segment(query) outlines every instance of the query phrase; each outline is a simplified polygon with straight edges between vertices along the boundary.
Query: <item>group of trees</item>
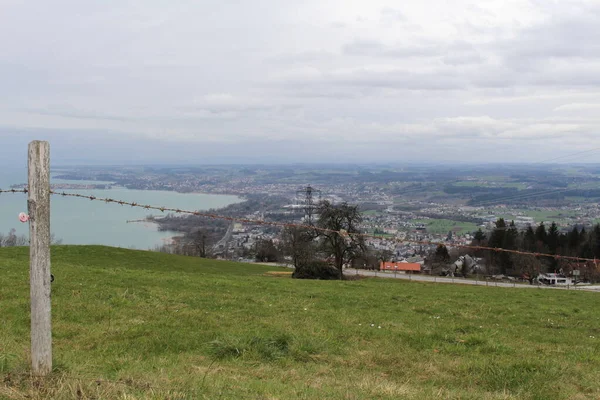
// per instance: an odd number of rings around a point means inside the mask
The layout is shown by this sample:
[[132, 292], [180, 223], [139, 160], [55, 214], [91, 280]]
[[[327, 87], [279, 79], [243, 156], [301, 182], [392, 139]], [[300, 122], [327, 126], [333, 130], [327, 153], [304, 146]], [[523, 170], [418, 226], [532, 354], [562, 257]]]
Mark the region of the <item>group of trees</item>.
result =
[[205, 258], [209, 258], [213, 257], [213, 247], [216, 242], [216, 237], [214, 231], [204, 228], [195, 228], [182, 236], [174, 238], [173, 243], [156, 246], [153, 250], [165, 253], [193, 256]]
[[29, 241], [26, 235], [17, 235], [16, 231], [13, 227], [7, 235], [0, 233], [0, 247], [26, 246], [29, 245]]
[[258, 239], [254, 246], [254, 258], [259, 262], [276, 262], [280, 261], [283, 255], [282, 249], [276, 245], [272, 239]]
[[553, 256], [561, 256], [578, 257], [592, 259], [600, 258], [600, 224], [588, 230], [576, 226], [566, 232], [562, 232], [554, 222], [548, 227], [543, 223], [535, 227], [529, 226], [524, 230], [519, 230], [513, 222], [508, 223], [501, 218], [496, 221], [495, 226], [488, 236], [480, 230], [475, 235], [472, 245], [544, 254], [549, 256], [537, 256], [487, 250], [478, 251], [478, 255], [486, 258], [488, 264], [498, 272], [504, 274], [510, 274], [521, 273], [525, 275], [532, 276], [540, 272], [570, 271], [574, 269], [584, 269], [589, 276], [596, 273], [595, 266], [562, 259]]
[[[379, 262], [377, 255], [368, 253], [359, 225], [362, 221], [362, 216], [358, 207], [346, 203], [334, 204], [328, 201], [322, 201], [316, 206], [315, 213], [319, 217], [314, 223], [303, 226], [292, 226], [285, 228], [277, 242], [271, 239], [258, 239], [252, 248], [243, 254], [246, 258], [250, 256], [259, 262], [277, 262], [289, 258], [295, 268], [293, 276], [297, 278], [310, 279], [343, 279], [343, 266], [358, 262], [371, 265]], [[154, 250], [191, 256], [212, 257], [214, 248], [222, 231], [210, 225], [202, 228], [186, 227], [186, 233], [168, 245], [159, 246]], [[186, 219], [185, 224], [192, 224], [192, 220]]]
[[[29, 246], [29, 240], [28, 236], [24, 235], [17, 235], [16, 229], [12, 228], [7, 235], [0, 232], [0, 247], [28, 246]], [[52, 245], [58, 245], [62, 243], [62, 239], [57, 239], [54, 234], [51, 234], [50, 239]]]
[[359, 225], [362, 221], [362, 216], [358, 207], [343, 203], [335, 205], [327, 201], [321, 201], [317, 207], [316, 213], [319, 217], [315, 224], [304, 227], [290, 227], [285, 229], [282, 238], [284, 253], [290, 257], [295, 268], [293, 276], [297, 278], [330, 279], [343, 279], [343, 266], [351, 264], [353, 260], [363, 257], [367, 250]]

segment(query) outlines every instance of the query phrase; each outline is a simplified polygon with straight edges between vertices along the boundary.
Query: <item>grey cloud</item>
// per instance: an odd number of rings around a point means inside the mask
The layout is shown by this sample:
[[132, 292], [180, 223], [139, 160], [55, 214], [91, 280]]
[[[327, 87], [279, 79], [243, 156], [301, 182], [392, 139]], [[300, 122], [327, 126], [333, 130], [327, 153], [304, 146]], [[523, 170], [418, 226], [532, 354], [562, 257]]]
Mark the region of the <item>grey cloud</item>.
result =
[[342, 51], [344, 54], [353, 55], [370, 55], [379, 54], [383, 51], [385, 47], [380, 41], [372, 40], [355, 40], [354, 42], [343, 45]]
[[438, 43], [417, 43], [409, 45], [386, 45], [382, 42], [377, 40], [361, 40], [355, 40], [342, 46], [342, 51], [344, 55], [359, 56], [388, 57], [404, 58], [402, 57], [440, 57], [445, 56], [453, 50], [454, 45], [448, 46]]
[[583, 5], [566, 2], [565, 8], [553, 7], [550, 2], [543, 2], [544, 8], [549, 14], [545, 22], [520, 29], [514, 37], [508, 40], [501, 40], [487, 46], [487, 52], [493, 54], [501, 60], [502, 66], [497, 68], [504, 71], [495, 78], [487, 77], [488, 82], [493, 79], [496, 86], [533, 85], [554, 87], [585, 86], [599, 86], [600, 80], [596, 72], [600, 62], [600, 42], [596, 39], [600, 37], [600, 5], [596, 4]]
[[471, 75], [471, 82], [473, 86], [480, 88], [496, 88], [529, 87], [533, 86], [555, 88], [576, 88], [589, 89], [593, 87], [600, 87], [600, 77], [596, 72], [600, 63], [586, 63], [576, 64], [570, 63], [561, 66], [555, 63], [541, 66], [538, 68], [529, 68], [525, 69], [518, 66], [507, 64], [500, 66], [484, 66]]
[[383, 72], [364, 70], [359, 70], [347, 76], [340, 74], [335, 74], [331, 76], [332, 82], [336, 85], [357, 86], [414, 90], [447, 90], [464, 89], [466, 84], [465, 80], [460, 75], [441, 71], [426, 73], [417, 73], [404, 70], [396, 70]]
[[275, 56], [269, 58], [267, 61], [280, 64], [302, 64], [306, 63], [317, 62], [339, 56], [340, 55], [335, 53], [324, 51], [313, 50], [309, 51], [305, 51], [296, 53], [288, 53]]
[[80, 110], [75, 109], [69, 106], [62, 107], [64, 108], [50, 107], [45, 109], [37, 108], [23, 109], [18, 111], [28, 112], [34, 114], [50, 116], [56, 116], [69, 118], [97, 120], [118, 121], [131, 121], [136, 119], [130, 116], [109, 115], [103, 114], [97, 112]]
[[560, 106], [555, 108], [555, 111], [563, 112], [584, 111], [593, 111], [600, 112], [600, 103], [571, 103], [567, 104], [564, 104]]
[[473, 49], [472, 51], [463, 51], [449, 52], [443, 56], [442, 60], [446, 64], [454, 66], [466, 65], [479, 64], [483, 63], [484, 59], [477, 51]]
[[342, 54], [350, 56], [373, 57], [402, 59], [413, 58], [423, 58], [425, 62], [434, 62], [437, 58], [443, 63], [453, 67], [480, 64], [484, 63], [484, 59], [476, 48], [472, 45], [466, 42], [453, 42], [448, 44], [442, 43], [416, 43], [409, 45], [404, 45], [388, 46], [379, 41], [373, 40], [355, 40], [342, 46]]
[[[469, 81], [469, 86], [485, 88], [504, 88], [520, 86], [576, 87], [589, 85], [596, 86], [600, 83], [597, 72], [600, 55], [600, 42], [595, 38], [600, 38], [600, 5], [592, 5], [576, 7], [571, 4], [570, 11], [564, 14], [560, 8], [547, 10], [550, 14], [547, 21], [518, 29], [511, 39], [477, 43], [473, 42], [414, 42], [410, 45], [389, 45], [377, 40], [355, 40], [344, 45], [342, 51], [344, 55], [372, 57], [383, 59], [390, 57], [401, 59], [422, 57], [426, 63], [436, 58], [448, 66], [447, 71], [453, 70], [453, 75], [462, 75], [463, 81]], [[450, 88], [459, 88], [458, 80], [452, 80], [450, 85], [442, 67], [440, 77], [430, 76], [431, 80], [440, 82], [439, 84], [429, 83], [429, 87]], [[491, 28], [487, 31], [499, 35], [498, 28]], [[386, 79], [379, 79], [373, 84], [377, 85]], [[414, 89], [415, 85], [406, 85], [406, 89]], [[475, 70], [463, 67], [478, 66]], [[396, 86], [389, 81], [390, 87]], [[493, 61], [495, 57], [500, 63]]]
[[570, 147], [600, 141], [596, 102], [600, 95], [600, 44], [600, 6], [589, 1], [565, 1], [523, 0], [522, 4], [508, 2], [497, 12], [484, 2], [462, 0], [457, 4], [443, 1], [407, 2], [395, 9], [383, 0], [349, 3], [343, 0], [294, 2], [281, 0], [265, 0], [258, 3], [182, 0], [172, 4], [159, 0], [113, 0], [91, 2], [57, 0], [50, 3], [4, 2], [0, 19], [0, 120], [9, 130], [0, 130], [0, 146], [6, 157], [12, 142], [22, 144], [20, 137], [52, 138], [61, 159], [72, 159], [68, 145], [72, 143], [79, 154], [89, 145], [103, 150], [103, 157], [123, 160], [139, 139], [144, 139], [135, 156], [139, 160], [195, 158], [194, 153], [209, 158], [223, 152], [247, 161], [249, 152], [286, 160], [307, 158], [318, 147], [319, 156], [362, 154], [365, 160], [398, 155], [398, 148], [411, 147], [413, 159], [445, 155], [449, 147], [474, 154], [482, 160], [500, 158], [496, 149], [518, 143], [525, 153], [539, 147], [548, 152], [563, 150], [546, 144], [568, 137]]
[[503, 53], [509, 62], [518, 63], [519, 61], [532, 59], [543, 61], [554, 58], [563, 59], [573, 58], [588, 59], [600, 58], [600, 43], [598, 39], [600, 35], [600, 17], [593, 15], [587, 15], [577, 18], [569, 17], [562, 19], [548, 21], [542, 25], [525, 29], [514, 39], [500, 44], [498, 50]]
[[381, 11], [381, 17], [382, 21], [396, 23], [400, 21], [400, 22], [407, 21], [407, 18], [402, 11], [391, 7], [384, 7]]

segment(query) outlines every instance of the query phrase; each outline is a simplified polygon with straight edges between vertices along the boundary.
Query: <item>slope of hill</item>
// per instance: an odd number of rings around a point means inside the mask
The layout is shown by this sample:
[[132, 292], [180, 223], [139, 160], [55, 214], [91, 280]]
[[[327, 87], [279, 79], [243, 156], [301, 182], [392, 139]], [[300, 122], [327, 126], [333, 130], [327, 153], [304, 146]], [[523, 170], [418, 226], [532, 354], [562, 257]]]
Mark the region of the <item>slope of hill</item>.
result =
[[600, 297], [595, 293], [454, 286], [371, 279], [355, 281], [295, 281], [276, 268], [95, 246], [59, 246], [52, 249], [53, 295], [54, 374], [40, 382], [28, 377], [29, 325], [28, 248], [0, 248], [0, 307], [2, 314], [0, 329], [0, 398], [13, 399], [116, 399], [193, 399], [197, 398], [310, 399], [590, 399], [600, 397], [600, 381], [596, 378], [600, 365]]

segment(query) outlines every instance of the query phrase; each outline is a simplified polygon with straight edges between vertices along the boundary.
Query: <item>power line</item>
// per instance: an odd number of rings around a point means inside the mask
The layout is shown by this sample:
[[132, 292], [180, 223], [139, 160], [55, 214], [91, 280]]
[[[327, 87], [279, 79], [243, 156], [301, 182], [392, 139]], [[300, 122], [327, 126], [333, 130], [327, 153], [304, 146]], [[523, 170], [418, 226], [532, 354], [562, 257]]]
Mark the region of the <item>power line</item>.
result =
[[[305, 197], [302, 199], [305, 213], [304, 218], [308, 225], [313, 225], [313, 215], [318, 204], [321, 200], [321, 190], [312, 187], [309, 185], [304, 188], [296, 191], [296, 196], [298, 197], [301, 195]], [[318, 199], [315, 205], [314, 198], [315, 194]]]
[[600, 150], [600, 147], [596, 147], [598, 148], [593, 148], [591, 149], [578, 152], [561, 156], [544, 160], [536, 162], [535, 164], [542, 163], [547, 163], [561, 159], [568, 158], [578, 155], [589, 153]]

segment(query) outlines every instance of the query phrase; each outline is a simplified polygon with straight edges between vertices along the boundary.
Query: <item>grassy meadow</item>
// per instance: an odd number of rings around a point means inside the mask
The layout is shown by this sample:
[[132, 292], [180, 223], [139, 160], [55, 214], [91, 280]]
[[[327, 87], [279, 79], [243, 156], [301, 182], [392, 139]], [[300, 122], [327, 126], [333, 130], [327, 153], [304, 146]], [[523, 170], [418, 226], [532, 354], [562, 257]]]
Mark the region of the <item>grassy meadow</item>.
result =
[[437, 234], [445, 234], [451, 231], [458, 234], [471, 233], [477, 231], [478, 225], [473, 223], [467, 222], [463, 222], [445, 219], [416, 219], [411, 221], [412, 223], [425, 225], [427, 232]]
[[346, 281], [294, 281], [284, 269], [97, 246], [57, 246], [52, 249], [52, 268], [56, 279], [52, 287], [54, 354], [54, 372], [44, 380], [29, 377], [29, 325], [28, 248], [0, 248], [0, 399], [480, 399], [600, 399], [600, 295], [586, 292], [475, 287], [377, 279]]

